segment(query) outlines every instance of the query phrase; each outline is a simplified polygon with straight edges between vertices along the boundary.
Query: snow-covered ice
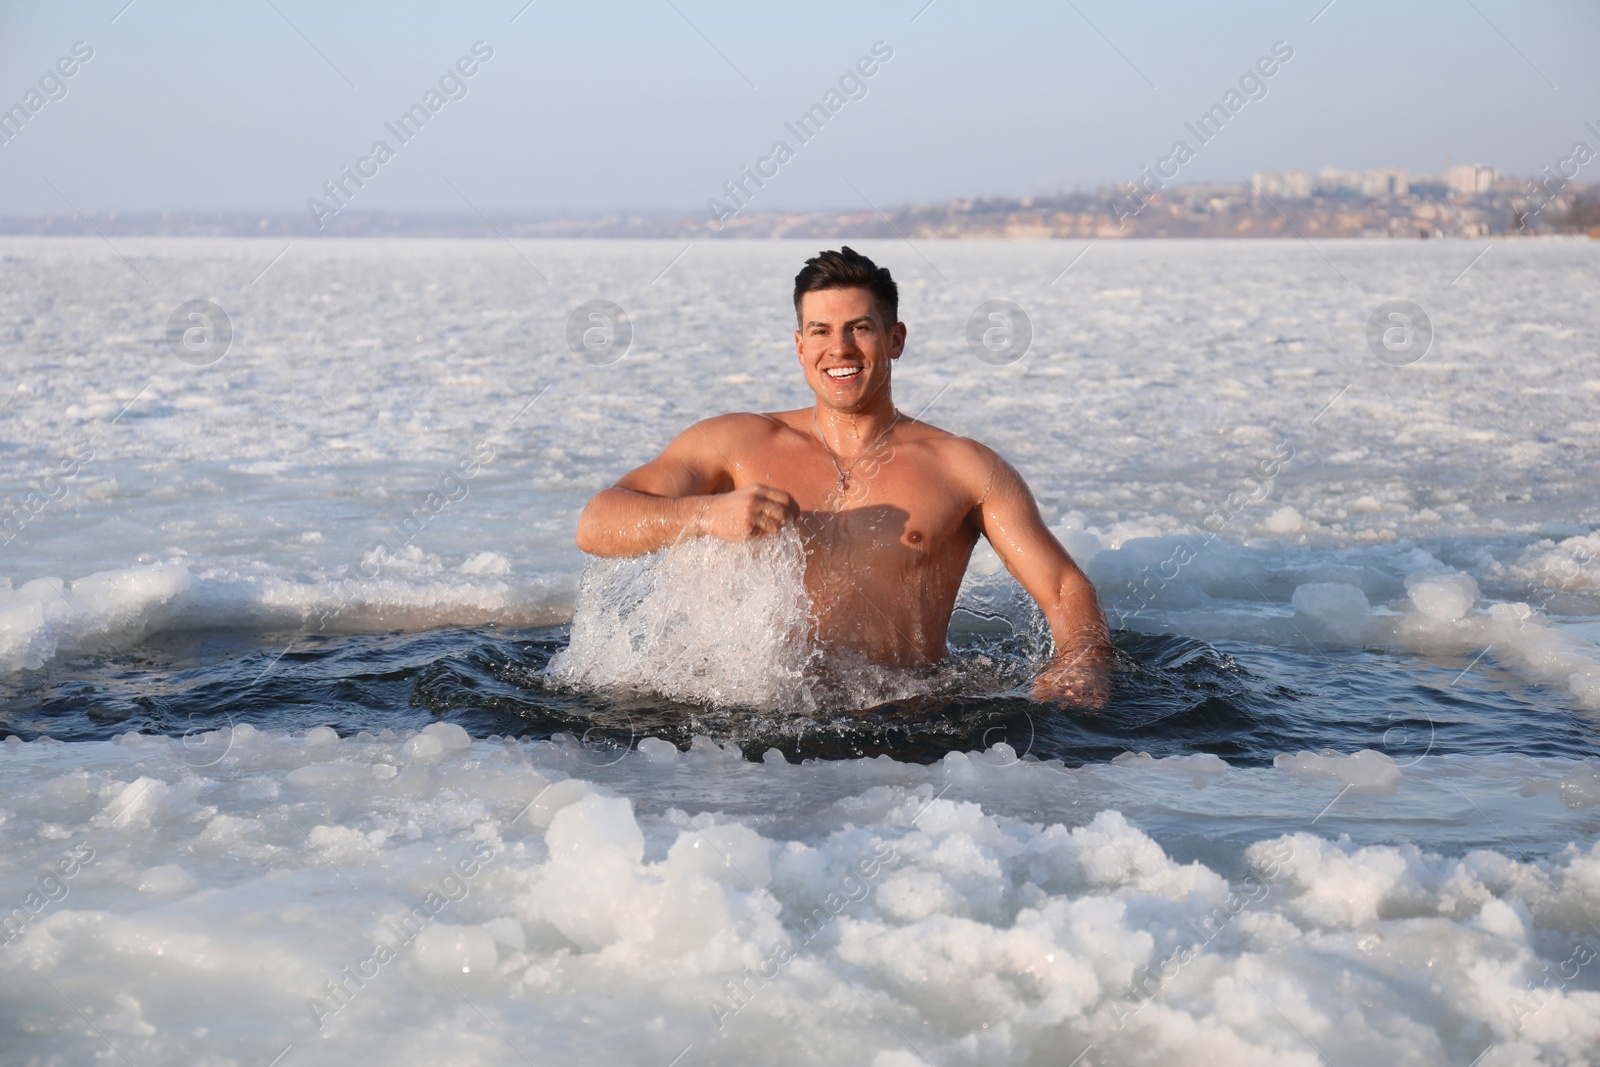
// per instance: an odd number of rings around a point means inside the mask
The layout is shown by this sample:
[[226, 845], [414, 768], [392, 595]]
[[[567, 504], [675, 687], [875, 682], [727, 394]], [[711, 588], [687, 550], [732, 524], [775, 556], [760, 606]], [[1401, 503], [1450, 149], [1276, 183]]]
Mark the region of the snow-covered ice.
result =
[[[1133, 759], [1072, 770], [993, 748], [924, 767], [877, 759], [819, 765], [757, 764], [702, 740], [688, 754], [651, 742], [603, 766], [575, 744], [470, 741], [458, 726], [438, 723], [419, 732], [339, 739], [322, 729], [295, 736], [238, 726], [204, 742], [126, 735], [115, 742], [7, 744], [0, 752], [7, 873], [59, 871], [36, 909], [19, 895], [0, 952], [8, 1062], [84, 1062], [110, 1045], [134, 1064], [266, 1063], [288, 1046], [292, 1063], [672, 1063], [781, 1063], [1065, 1063], [1088, 1046], [1094, 1064], [1392, 1062], [1589, 1063], [1600, 1040], [1599, 935], [1592, 927], [1600, 881], [1591, 810], [1563, 804], [1571, 761], [1429, 759], [1403, 771], [1365, 767], [1372, 754], [1284, 758], [1276, 769], [1230, 770], [1213, 758]], [[1442, 855], [1423, 844], [1361, 844], [1310, 822], [1345, 781], [1350, 816], [1423, 841], [1433, 819], [1489, 821], [1513, 806], [1576, 842], [1538, 860], [1501, 848]], [[1266, 793], [1279, 797], [1277, 814], [1245, 817], [1209, 841], [1187, 833]]]
[[[1078, 243], [923, 243], [862, 243], [898, 275], [911, 342], [895, 376], [902, 408], [994, 445], [1018, 466], [1122, 631], [1194, 638], [1297, 664], [1287, 682], [1341, 707], [1340, 666], [1360, 654], [1394, 665], [1388, 708], [1449, 735], [1455, 708], [1521, 707], [1481, 756], [1420, 744], [1259, 751], [1249, 767], [1202, 752], [1065, 766], [999, 745], [921, 765], [878, 759], [753, 762], [702, 738], [687, 753], [652, 737], [630, 751], [469, 736], [454, 722], [344, 737], [290, 706], [280, 728], [0, 743], [0, 1061], [45, 1064], [586, 1063], [1103, 1064], [1600, 1064], [1600, 759], [1549, 756], [1591, 736], [1600, 703], [1599, 243], [1506, 240], [1452, 284], [1479, 249], [1462, 242], [1103, 242], [1064, 276]], [[299, 242], [252, 285], [281, 247], [248, 240], [117, 239], [148, 283], [98, 240], [3, 238], [0, 295], [0, 684], [63, 690], [172, 633], [370, 634], [453, 625], [528, 627], [572, 620], [584, 565], [570, 538], [582, 502], [701, 416], [805, 403], [792, 355], [789, 286], [809, 243], [667, 244], [652, 242], [517, 242], [547, 283], [500, 241]], [[791, 712], [792, 649], [759, 622], [790, 618], [789, 585], [740, 601], [749, 566], [784, 569], [774, 558], [688, 551], [660, 565], [644, 660], [603, 595], [580, 610], [562, 684], [649, 687], [653, 679], [681, 698], [717, 700], [726, 692]], [[1436, 330], [1428, 358], [1395, 368], [1366, 351], [1365, 318], [1391, 296], [1418, 301]], [[166, 316], [193, 297], [217, 301], [233, 319], [233, 349], [205, 369], [177, 361], [165, 345]], [[1035, 339], [1026, 359], [997, 369], [965, 349], [966, 315], [1002, 296], [1027, 310]], [[571, 358], [565, 316], [594, 297], [620, 303], [634, 322], [633, 348], [607, 368]], [[1030, 613], [990, 550], [979, 546], [962, 602], [1027, 627]], [[603, 593], [639, 577], [625, 567], [588, 578]], [[698, 596], [726, 627], [684, 624]]]

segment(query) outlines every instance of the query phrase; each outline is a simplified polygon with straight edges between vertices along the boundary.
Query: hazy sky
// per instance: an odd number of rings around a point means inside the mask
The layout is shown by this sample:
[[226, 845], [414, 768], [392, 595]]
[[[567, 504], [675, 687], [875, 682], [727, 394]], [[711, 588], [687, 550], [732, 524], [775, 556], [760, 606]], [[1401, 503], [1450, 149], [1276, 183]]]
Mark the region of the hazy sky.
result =
[[[1579, 137], [1600, 148], [1584, 120], [1600, 125], [1600, 5], [1593, 0], [1334, 0], [1213, 4], [1095, 0], [1002, 4], [954, 0], [767, 5], [716, 0], [666, 0], [581, 4], [565, 0], [374, 4], [304, 0], [111, 0], [52, 4], [0, 1], [0, 108], [19, 103], [79, 40], [94, 52], [70, 78], [47, 82], [50, 98], [0, 151], [0, 214], [120, 210], [302, 210], [324, 183], [383, 139], [395, 153], [351, 200], [352, 208], [532, 210], [705, 209], [705, 200], [783, 139], [795, 153], [756, 195], [752, 209], [884, 206], [969, 195], [1034, 193], [1134, 179], [1182, 137], [1197, 149], [1180, 180], [1239, 180], [1255, 169], [1400, 166], [1417, 172], [1471, 160], [1526, 174], [1561, 159]], [[1206, 146], [1184, 129], [1281, 40], [1294, 54]], [[406, 145], [385, 129], [481, 40], [493, 53]], [[804, 145], [784, 127], [824, 96], [880, 40], [894, 52], [812, 140]], [[1581, 176], [1600, 181], [1600, 160]]]

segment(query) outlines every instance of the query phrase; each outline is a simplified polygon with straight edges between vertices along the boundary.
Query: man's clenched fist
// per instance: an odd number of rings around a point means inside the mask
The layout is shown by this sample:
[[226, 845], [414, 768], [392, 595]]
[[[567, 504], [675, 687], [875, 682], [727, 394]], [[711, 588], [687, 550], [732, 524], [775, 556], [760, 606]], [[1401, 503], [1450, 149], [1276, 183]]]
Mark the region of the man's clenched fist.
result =
[[784, 523], [798, 518], [799, 510], [794, 498], [787, 492], [760, 484], [751, 484], [727, 493], [718, 494], [703, 504], [696, 523], [696, 533], [711, 535], [730, 542], [739, 542], [769, 535], [778, 531]]

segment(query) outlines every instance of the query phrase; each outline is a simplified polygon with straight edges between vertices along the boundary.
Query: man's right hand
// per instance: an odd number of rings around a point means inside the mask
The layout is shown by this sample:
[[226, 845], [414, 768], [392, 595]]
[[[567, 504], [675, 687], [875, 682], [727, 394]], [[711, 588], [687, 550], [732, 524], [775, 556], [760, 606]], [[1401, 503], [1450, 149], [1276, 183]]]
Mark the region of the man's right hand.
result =
[[706, 420], [683, 431], [661, 454], [594, 496], [580, 515], [575, 539], [581, 551], [608, 558], [638, 557], [664, 549], [684, 537], [711, 536], [727, 542], [743, 542], [773, 534], [800, 515], [795, 500], [789, 493], [760, 483], [727, 490], [739, 480], [740, 455], [764, 455], [780, 424], [765, 416], [734, 413]]
[[713, 536], [728, 542], [742, 542], [776, 533], [785, 523], [798, 519], [799, 509], [793, 497], [786, 491], [755, 483], [724, 493], [716, 494], [704, 499], [694, 532]]

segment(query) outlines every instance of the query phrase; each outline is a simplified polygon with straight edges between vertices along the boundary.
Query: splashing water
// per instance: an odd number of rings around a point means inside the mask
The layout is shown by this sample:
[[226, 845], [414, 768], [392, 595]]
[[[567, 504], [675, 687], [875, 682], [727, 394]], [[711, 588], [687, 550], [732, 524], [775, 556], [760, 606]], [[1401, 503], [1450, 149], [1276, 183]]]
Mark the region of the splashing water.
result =
[[[849, 650], [819, 646], [815, 639], [815, 617], [805, 585], [805, 548], [800, 534], [792, 526], [773, 536], [735, 545], [712, 538], [688, 539], [644, 558], [588, 560], [578, 593], [569, 646], [552, 660], [543, 680], [562, 689], [647, 692], [687, 703], [811, 715], [973, 687], [993, 692], [1021, 683], [1031, 660], [1048, 653], [1048, 637], [1042, 649], [1013, 650], [994, 663], [994, 648], [965, 650], [924, 671], [875, 666]], [[983, 583], [966, 583], [960, 603], [986, 626], [1017, 627], [1011, 616], [1027, 617], [1026, 609], [1007, 604]]]
[[645, 558], [587, 560], [576, 603], [569, 646], [550, 663], [547, 679], [570, 687], [651, 691], [681, 701], [722, 706], [743, 705], [803, 714], [817, 708], [810, 680], [819, 655], [812, 639], [812, 612], [804, 584], [805, 551], [798, 533], [791, 527], [774, 536], [733, 545], [710, 538], [687, 539]]

